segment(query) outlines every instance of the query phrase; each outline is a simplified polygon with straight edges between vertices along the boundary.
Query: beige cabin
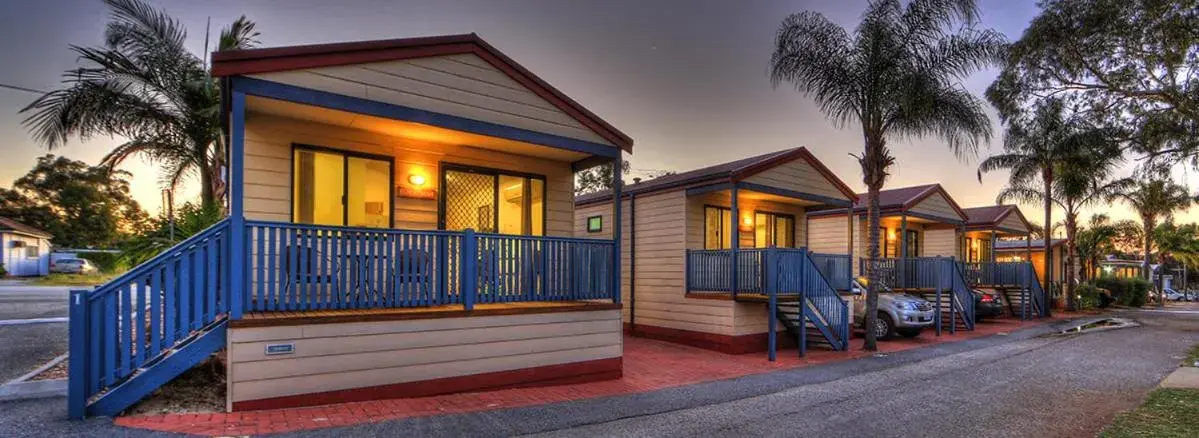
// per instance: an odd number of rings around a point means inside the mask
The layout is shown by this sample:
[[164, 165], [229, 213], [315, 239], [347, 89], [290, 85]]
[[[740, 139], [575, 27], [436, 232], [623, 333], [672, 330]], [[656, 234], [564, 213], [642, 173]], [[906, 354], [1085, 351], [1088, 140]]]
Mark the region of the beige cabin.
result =
[[[645, 181], [625, 187], [621, 199], [622, 272], [623, 320], [631, 333], [733, 353], [765, 350], [770, 314], [755, 297], [761, 297], [761, 256], [767, 248], [796, 250], [828, 237], [809, 233], [808, 212], [819, 208], [848, 207], [856, 195], [804, 147], [789, 149]], [[576, 197], [575, 234], [610, 239], [614, 230], [612, 194], [605, 192]], [[820, 246], [837, 260], [814, 254], [824, 268], [840, 263], [847, 278], [849, 246]], [[702, 279], [698, 277], [729, 271], [731, 257], [744, 257], [741, 272], [734, 276], [744, 281], [731, 287], [727, 277]], [[699, 265], [701, 256], [709, 256], [716, 265], [708, 270]], [[704, 282], [717, 283], [724, 280], [720, 287], [702, 288]]]

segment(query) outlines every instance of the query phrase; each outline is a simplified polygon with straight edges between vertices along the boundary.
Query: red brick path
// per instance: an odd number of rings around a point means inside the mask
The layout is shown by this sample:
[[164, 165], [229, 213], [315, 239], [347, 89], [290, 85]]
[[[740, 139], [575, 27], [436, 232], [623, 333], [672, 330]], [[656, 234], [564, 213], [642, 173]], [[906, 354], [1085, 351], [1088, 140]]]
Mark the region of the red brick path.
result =
[[[617, 380], [547, 387], [519, 388], [408, 399], [396, 399], [348, 403], [315, 407], [229, 413], [174, 414], [119, 417], [114, 422], [122, 426], [200, 435], [243, 435], [273, 433], [351, 425], [414, 417], [493, 410], [642, 392], [696, 383], [725, 379], [816, 364], [860, 358], [870, 354], [861, 350], [863, 338], [854, 338], [847, 353], [810, 348], [806, 358], [799, 359], [794, 349], [780, 351], [776, 362], [769, 362], [765, 353], [731, 355], [670, 343], [626, 336], [624, 347], [624, 378]], [[1035, 326], [1052, 320], [1021, 322], [1016, 318], [977, 324], [977, 330], [938, 337], [930, 331], [915, 339], [901, 339], [879, 343], [880, 352], [895, 352], [947, 342], [960, 341]], [[1076, 316], [1057, 312], [1054, 320]]]

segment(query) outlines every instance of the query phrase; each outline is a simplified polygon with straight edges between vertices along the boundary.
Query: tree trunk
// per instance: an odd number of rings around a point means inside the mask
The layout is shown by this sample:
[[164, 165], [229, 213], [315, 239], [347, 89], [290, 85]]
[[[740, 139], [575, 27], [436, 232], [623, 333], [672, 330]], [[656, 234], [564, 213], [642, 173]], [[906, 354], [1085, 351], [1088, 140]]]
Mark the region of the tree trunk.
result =
[[[1043, 286], [1043, 290], [1047, 292], [1051, 290], [1053, 275], [1051, 259], [1052, 257], [1052, 224], [1051, 220], [1052, 208], [1052, 191], [1053, 175], [1051, 170], [1045, 170], [1042, 174], [1045, 193], [1044, 194], [1043, 252], [1043, 270], [1045, 280]], [[1051, 307], [1050, 297], [1046, 296], [1041, 310], [1042, 316], [1047, 317], [1051, 314], [1050, 308]]]
[[[1152, 287], [1154, 287], [1152, 270], [1150, 269], [1153, 232], [1155, 227], [1153, 219], [1146, 216], [1142, 218], [1143, 220], [1143, 257], [1142, 268], [1146, 279]], [[1159, 288], [1158, 290], [1159, 306], [1164, 306], [1163, 291]]]
[[205, 162], [199, 165], [199, 173], [201, 181], [201, 204], [204, 209], [212, 208], [216, 206], [216, 200], [214, 182], [218, 180], [214, 178], [211, 171], [211, 166]]
[[880, 256], [879, 240], [880, 236], [880, 208], [879, 193], [881, 189], [881, 184], [868, 186], [868, 215], [869, 241], [868, 260], [865, 274], [868, 279], [865, 313], [865, 341], [864, 350], [871, 351], [877, 351], [877, 341], [874, 327], [877, 322], [879, 285], [879, 275], [876, 264]]
[[1076, 310], [1077, 304], [1077, 298], [1075, 294], [1075, 278], [1077, 278], [1075, 258], [1077, 253], [1077, 248], [1075, 244], [1076, 226], [1073, 212], [1067, 212], [1065, 225], [1067, 235], [1065, 267], [1065, 288], [1067, 299], [1067, 310], [1072, 311]]

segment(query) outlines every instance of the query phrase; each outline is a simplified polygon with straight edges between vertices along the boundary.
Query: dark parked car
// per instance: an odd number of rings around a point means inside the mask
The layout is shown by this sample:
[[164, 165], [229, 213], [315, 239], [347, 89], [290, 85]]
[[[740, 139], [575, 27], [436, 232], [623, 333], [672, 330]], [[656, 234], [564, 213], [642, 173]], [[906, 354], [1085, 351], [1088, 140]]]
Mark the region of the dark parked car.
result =
[[985, 291], [974, 289], [972, 291], [975, 297], [975, 320], [978, 321], [988, 317], [996, 317], [1002, 315], [1005, 310], [1000, 293], [992, 291]]

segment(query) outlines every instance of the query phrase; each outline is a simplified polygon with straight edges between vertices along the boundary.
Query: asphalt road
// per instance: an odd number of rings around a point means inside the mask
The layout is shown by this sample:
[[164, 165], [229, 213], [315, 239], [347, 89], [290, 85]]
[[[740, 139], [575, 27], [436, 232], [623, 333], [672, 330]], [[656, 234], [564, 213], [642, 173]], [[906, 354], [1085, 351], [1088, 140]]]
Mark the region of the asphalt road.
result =
[[[1199, 314], [1129, 313], [1145, 324], [1141, 327], [1070, 336], [1047, 335], [1057, 328], [1045, 327], [869, 358], [637, 394], [499, 411], [431, 417], [304, 432], [291, 435], [323, 437], [364, 436], [506, 436], [532, 434], [547, 436], [795, 436], [817, 434], [844, 436], [1094, 436], [1117, 412], [1135, 407], [1152, 388], [1177, 366], [1184, 351], [1199, 342]], [[77, 423], [63, 420], [65, 404], [63, 399], [0, 403], [0, 436], [146, 435], [141, 431], [117, 428], [102, 418]]]
[[20, 320], [63, 317], [67, 317], [67, 299], [70, 287], [59, 287], [0, 286], [0, 384], [22, 375], [53, 358], [66, 352], [68, 343], [68, 326], [66, 322], [47, 322], [28, 324], [20, 323]]

